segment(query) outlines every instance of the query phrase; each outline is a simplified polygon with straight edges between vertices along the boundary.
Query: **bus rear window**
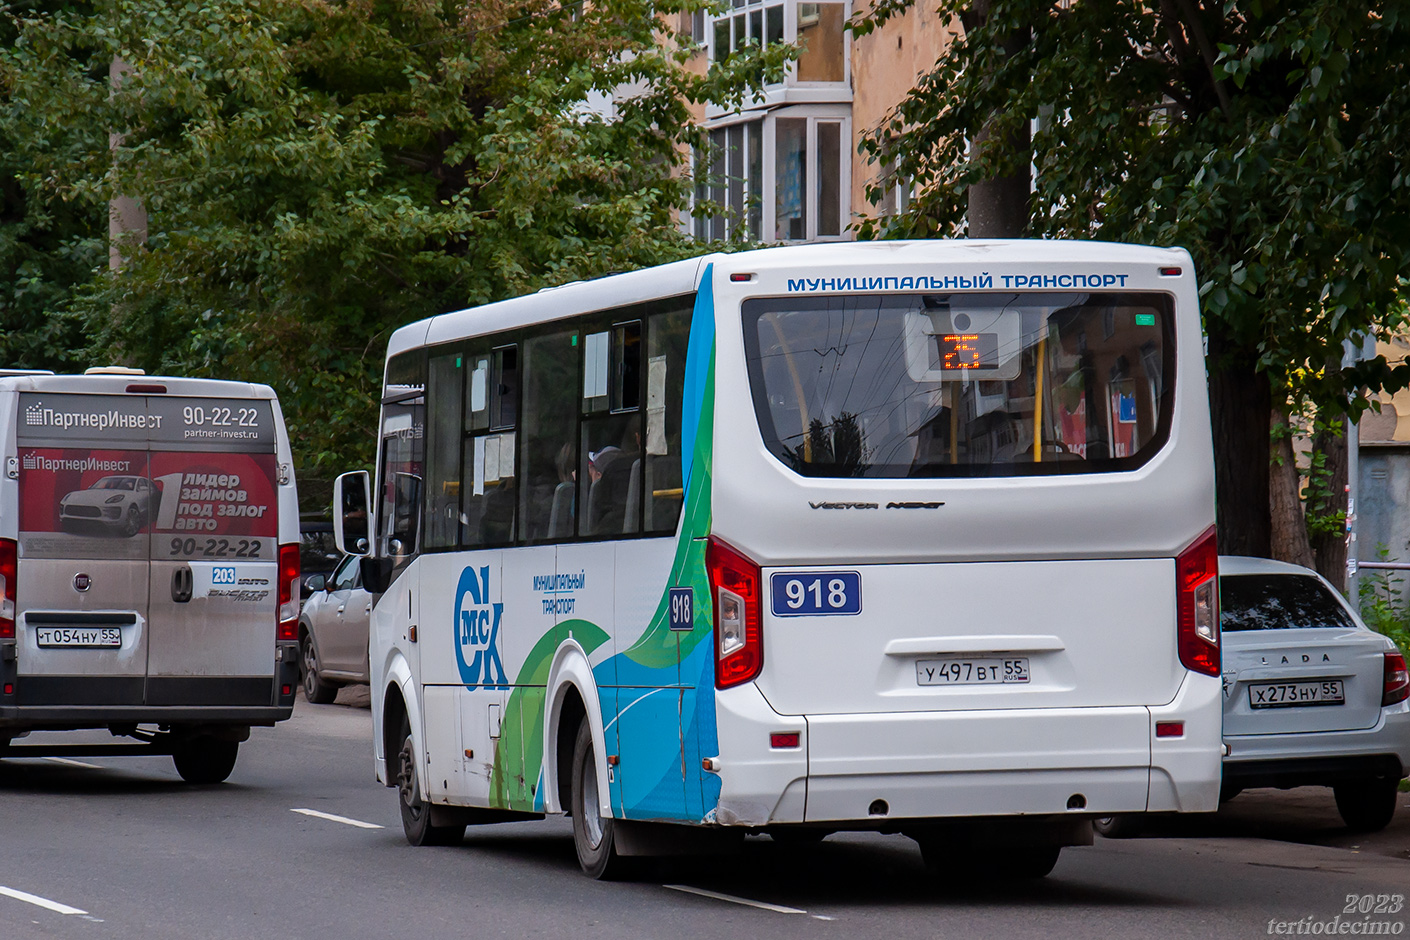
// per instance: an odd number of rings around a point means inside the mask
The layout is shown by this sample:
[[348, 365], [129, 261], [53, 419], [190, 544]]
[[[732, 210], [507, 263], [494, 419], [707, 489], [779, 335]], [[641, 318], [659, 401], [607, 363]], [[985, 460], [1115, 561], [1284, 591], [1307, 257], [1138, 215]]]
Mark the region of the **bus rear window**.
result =
[[938, 295], [877, 295], [752, 299], [742, 304], [747, 360], [756, 411], [767, 446], [781, 461], [802, 475], [820, 477], [960, 477], [1107, 472], [1134, 469], [1159, 450], [1168, 436], [1173, 406], [1174, 345], [1172, 301], [1163, 293], [1003, 293]]

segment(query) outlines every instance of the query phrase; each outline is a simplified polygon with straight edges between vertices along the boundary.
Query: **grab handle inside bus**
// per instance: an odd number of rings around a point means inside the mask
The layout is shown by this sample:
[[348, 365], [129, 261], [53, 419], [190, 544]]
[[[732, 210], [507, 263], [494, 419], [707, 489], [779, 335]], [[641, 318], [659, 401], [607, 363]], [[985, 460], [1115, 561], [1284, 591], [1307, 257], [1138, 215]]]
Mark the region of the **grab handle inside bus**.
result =
[[355, 555], [369, 555], [369, 535], [372, 530], [371, 521], [371, 502], [369, 474], [365, 471], [354, 471], [339, 475], [334, 481], [333, 504], [334, 512], [333, 521], [335, 545], [340, 552]]

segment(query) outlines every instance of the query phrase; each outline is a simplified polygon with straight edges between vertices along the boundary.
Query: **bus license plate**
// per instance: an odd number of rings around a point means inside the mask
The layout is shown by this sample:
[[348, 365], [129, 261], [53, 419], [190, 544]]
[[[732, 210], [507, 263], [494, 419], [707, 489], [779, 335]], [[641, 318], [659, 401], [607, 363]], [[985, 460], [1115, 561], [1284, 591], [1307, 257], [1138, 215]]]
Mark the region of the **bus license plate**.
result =
[[1265, 683], [1248, 686], [1250, 708], [1267, 708], [1301, 706], [1334, 705], [1344, 705], [1344, 689], [1342, 680], [1315, 680], [1295, 682]]
[[916, 663], [917, 683], [922, 686], [978, 684], [1025, 683], [1030, 682], [1029, 660], [1026, 656], [1005, 658], [921, 660]]
[[41, 647], [98, 648], [120, 647], [122, 643], [121, 630], [115, 627], [88, 628], [40, 627], [36, 631], [36, 643]]

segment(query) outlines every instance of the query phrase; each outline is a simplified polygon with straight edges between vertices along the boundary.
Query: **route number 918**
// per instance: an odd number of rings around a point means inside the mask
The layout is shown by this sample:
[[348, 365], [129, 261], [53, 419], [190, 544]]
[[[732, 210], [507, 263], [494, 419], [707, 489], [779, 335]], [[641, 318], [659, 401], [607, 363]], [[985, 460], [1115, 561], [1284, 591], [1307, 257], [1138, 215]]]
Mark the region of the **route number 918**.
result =
[[772, 613], [776, 616], [857, 615], [861, 610], [860, 574], [854, 571], [779, 572], [771, 576]]

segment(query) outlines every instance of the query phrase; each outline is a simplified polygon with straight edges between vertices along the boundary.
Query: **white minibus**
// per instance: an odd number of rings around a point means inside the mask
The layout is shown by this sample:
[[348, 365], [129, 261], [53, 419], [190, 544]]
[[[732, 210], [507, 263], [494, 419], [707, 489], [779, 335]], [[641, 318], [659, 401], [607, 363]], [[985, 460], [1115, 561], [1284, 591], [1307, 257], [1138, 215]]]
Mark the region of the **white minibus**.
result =
[[712, 255], [429, 318], [396, 330], [388, 348], [375, 485], [363, 474], [344, 475], [335, 487], [343, 545], [352, 521], [373, 527], [363, 580], [375, 594], [370, 659], [377, 779], [399, 789], [405, 834], [413, 844], [459, 842], [467, 824], [569, 813], [582, 869], [606, 877], [633, 855], [708, 849], [752, 831], [804, 842], [841, 830], [893, 831], [915, 839], [932, 868], [975, 876], [1043, 877], [1067, 845], [1090, 844], [1092, 819], [1120, 813], [1214, 811], [1219, 793], [1221, 700], [1212, 451], [1195, 272], [1184, 250], [1077, 242], [919, 241], [814, 245]]
[[[229, 381], [145, 375], [136, 370], [114, 367], [76, 375], [0, 373], [0, 439], [5, 467], [0, 496], [0, 758], [76, 754], [170, 754], [184, 780], [215, 783], [229, 776], [252, 725], [271, 725], [290, 716], [299, 679], [297, 622], [298, 516], [292, 456], [278, 401], [270, 387]], [[95, 744], [33, 733], [97, 728], [136, 742]]]

